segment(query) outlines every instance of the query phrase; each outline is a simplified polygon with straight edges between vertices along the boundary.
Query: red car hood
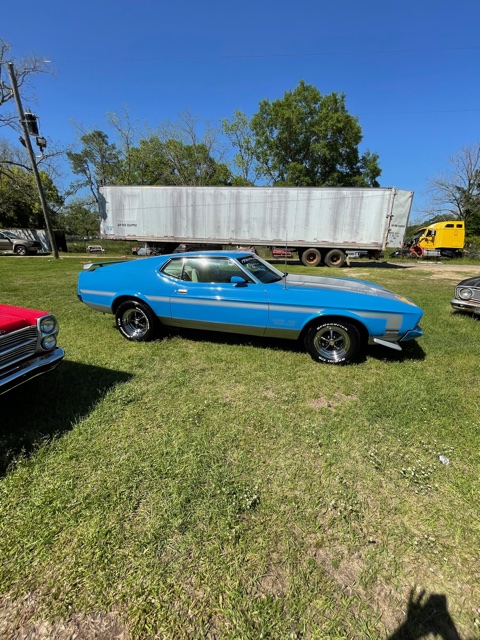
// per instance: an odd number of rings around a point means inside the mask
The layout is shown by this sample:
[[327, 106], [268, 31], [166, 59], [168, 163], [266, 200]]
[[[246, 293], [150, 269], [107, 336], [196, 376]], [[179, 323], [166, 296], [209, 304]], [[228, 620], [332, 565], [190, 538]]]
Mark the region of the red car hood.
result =
[[36, 324], [37, 319], [47, 314], [43, 311], [35, 310], [13, 306], [0, 304], [0, 333], [7, 333], [31, 326]]

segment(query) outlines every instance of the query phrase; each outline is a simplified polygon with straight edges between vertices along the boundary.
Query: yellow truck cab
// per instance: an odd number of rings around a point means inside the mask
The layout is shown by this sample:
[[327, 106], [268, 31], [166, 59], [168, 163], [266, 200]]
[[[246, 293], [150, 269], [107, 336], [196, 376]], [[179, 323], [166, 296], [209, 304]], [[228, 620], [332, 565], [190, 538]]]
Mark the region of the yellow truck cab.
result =
[[460, 256], [464, 247], [465, 241], [465, 225], [463, 221], [453, 220], [455, 221], [445, 221], [432, 224], [417, 230], [411, 241], [409, 250], [412, 255], [418, 257], [451, 257]]

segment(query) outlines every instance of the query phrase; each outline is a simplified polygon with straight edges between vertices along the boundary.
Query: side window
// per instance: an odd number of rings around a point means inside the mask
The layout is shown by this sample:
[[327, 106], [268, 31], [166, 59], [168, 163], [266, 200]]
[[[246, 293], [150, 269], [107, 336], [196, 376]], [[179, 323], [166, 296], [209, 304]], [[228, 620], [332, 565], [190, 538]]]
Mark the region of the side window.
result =
[[239, 276], [248, 281], [248, 277], [245, 273], [234, 261], [229, 258], [213, 257], [194, 257], [186, 260], [185, 270], [189, 275], [192, 281], [196, 282], [218, 284], [230, 283], [232, 277]]
[[168, 276], [182, 281], [219, 284], [231, 283], [231, 277], [238, 276], [251, 283], [255, 282], [230, 258], [208, 257], [197, 257], [187, 258], [183, 257], [181, 258], [174, 258], [162, 269], [162, 273]]
[[170, 260], [166, 266], [162, 269], [162, 273], [176, 279], [181, 279], [182, 272], [183, 266], [183, 258], [175, 258]]
[[216, 260], [217, 264], [218, 272], [218, 278], [217, 282], [226, 283], [230, 283], [233, 277], [240, 277], [249, 282], [255, 282], [249, 278], [245, 271], [240, 268], [237, 263], [229, 258], [221, 258]]
[[454, 228], [454, 224], [446, 224], [445, 227], [448, 228]]

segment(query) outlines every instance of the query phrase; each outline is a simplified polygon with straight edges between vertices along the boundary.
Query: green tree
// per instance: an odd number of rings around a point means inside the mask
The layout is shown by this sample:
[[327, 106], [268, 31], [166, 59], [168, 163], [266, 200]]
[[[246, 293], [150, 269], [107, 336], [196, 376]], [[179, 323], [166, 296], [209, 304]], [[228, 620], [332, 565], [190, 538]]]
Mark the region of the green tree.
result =
[[231, 119], [224, 119], [222, 122], [223, 131], [236, 151], [233, 161], [233, 165], [239, 173], [233, 176], [233, 183], [238, 186], [243, 186], [254, 185], [259, 177], [260, 173], [260, 169], [257, 162], [255, 152], [255, 135], [252, 129], [250, 121], [245, 113], [237, 110]]
[[174, 139], [160, 140], [159, 136], [155, 134], [147, 139], [141, 140], [139, 146], [130, 150], [129, 163], [131, 167], [131, 176], [134, 184], [149, 185], [190, 185], [194, 186], [223, 185], [228, 184], [231, 179], [230, 171], [225, 164], [217, 162], [210, 154], [205, 144], [184, 144], [181, 140]]
[[172, 171], [172, 167], [166, 155], [164, 145], [160, 140], [157, 135], [152, 135], [146, 139], [142, 139], [137, 146], [130, 149], [128, 155], [128, 164], [130, 168], [130, 182], [124, 182], [124, 184], [144, 185], [171, 185], [175, 184], [173, 178]]
[[[0, 227], [6, 228], [10, 227], [27, 228], [45, 228], [45, 221], [39, 197], [36, 183], [32, 172], [17, 166], [11, 166], [7, 169], [3, 168], [0, 172]], [[53, 225], [58, 225], [58, 211], [64, 200], [50, 177], [44, 171], [39, 172]]]
[[177, 122], [164, 122], [155, 129], [142, 137], [138, 146], [131, 149], [128, 160], [131, 175], [135, 184], [182, 185], [200, 186], [215, 185], [226, 185], [231, 183], [232, 175], [226, 164], [222, 162], [224, 151], [219, 143], [219, 131], [208, 124], [200, 123], [199, 118], [188, 113], [182, 113]]
[[378, 162], [378, 155], [367, 151], [361, 156], [359, 149], [362, 138], [362, 131], [357, 118], [348, 113], [345, 104], [345, 94], [334, 93], [324, 96], [313, 86], [301, 81], [293, 91], [286, 92], [283, 98], [274, 101], [264, 100], [260, 102], [258, 111], [249, 123], [254, 136], [254, 153], [261, 174], [270, 184], [290, 186], [378, 186], [377, 179], [381, 172]]
[[100, 220], [98, 210], [94, 209], [88, 200], [79, 198], [71, 201], [64, 209], [61, 224], [67, 233], [71, 235], [86, 237], [95, 236], [99, 234]]
[[71, 164], [72, 172], [79, 176], [79, 180], [72, 185], [72, 192], [76, 192], [87, 187], [91, 194], [93, 202], [98, 203], [98, 188], [107, 184], [116, 184], [121, 173], [121, 155], [115, 144], [110, 143], [107, 134], [99, 130], [94, 130], [81, 136], [80, 140], [82, 147], [80, 151], [67, 151], [67, 156]]

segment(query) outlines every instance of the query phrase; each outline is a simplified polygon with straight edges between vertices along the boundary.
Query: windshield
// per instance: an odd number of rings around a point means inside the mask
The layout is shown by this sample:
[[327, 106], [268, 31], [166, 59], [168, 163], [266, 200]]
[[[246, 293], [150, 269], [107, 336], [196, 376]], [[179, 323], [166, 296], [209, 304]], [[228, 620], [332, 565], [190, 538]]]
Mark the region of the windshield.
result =
[[239, 259], [240, 264], [246, 268], [251, 274], [261, 282], [265, 284], [276, 282], [282, 279], [285, 275], [277, 269], [257, 256], [248, 256]]
[[422, 229], [416, 231], [412, 239], [414, 241], [412, 242], [417, 242], [420, 238], [421, 236], [425, 234], [426, 230], [426, 228], [422, 228]]
[[9, 238], [14, 239], [21, 239], [19, 236], [9, 231], [3, 230], [2, 231], [3, 235]]

